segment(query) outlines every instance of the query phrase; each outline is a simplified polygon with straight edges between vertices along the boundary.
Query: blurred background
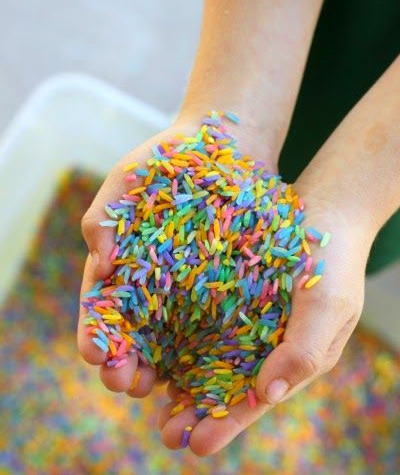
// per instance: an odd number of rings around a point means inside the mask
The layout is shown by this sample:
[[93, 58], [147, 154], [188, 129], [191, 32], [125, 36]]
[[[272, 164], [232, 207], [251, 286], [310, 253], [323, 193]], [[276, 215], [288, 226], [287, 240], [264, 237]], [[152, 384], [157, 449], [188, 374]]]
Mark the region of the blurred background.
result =
[[165, 2], [154, 0], [141, 1], [120, 0], [116, 3], [103, 0], [71, 0], [54, 3], [50, 0], [35, 0], [25, 1], [1, 0], [0, 26], [4, 43], [0, 51], [1, 68], [0, 83], [1, 96], [0, 129], [4, 129], [22, 103], [40, 82], [55, 74], [67, 71], [77, 71], [95, 76], [170, 114], [176, 111], [182, 96], [196, 48], [201, 18], [202, 0], [169, 0]]
[[142, 401], [131, 401], [124, 395], [108, 393], [99, 382], [96, 369], [86, 365], [77, 353], [74, 334], [77, 315], [79, 286], [86, 251], [80, 235], [80, 219], [110, 167], [123, 154], [169, 124], [183, 96], [197, 44], [202, 11], [202, 0], [139, 1], [72, 0], [67, 2], [0, 0], [2, 41], [0, 48], [0, 175], [3, 181], [0, 190], [0, 261], [3, 267], [0, 276], [0, 474], [234, 474], [310, 474], [393, 474], [399, 469], [400, 350], [400, 264], [395, 264], [368, 278], [363, 320], [334, 371], [261, 420], [218, 455], [199, 461], [187, 451], [170, 452], [160, 445], [154, 410], [163, 400], [162, 390]]

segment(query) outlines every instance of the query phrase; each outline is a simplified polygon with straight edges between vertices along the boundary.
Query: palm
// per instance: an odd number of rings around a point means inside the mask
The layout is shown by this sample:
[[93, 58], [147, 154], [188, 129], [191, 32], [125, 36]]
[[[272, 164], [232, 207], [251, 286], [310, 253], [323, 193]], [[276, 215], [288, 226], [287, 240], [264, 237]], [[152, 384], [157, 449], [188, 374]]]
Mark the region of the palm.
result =
[[[348, 233], [349, 228], [345, 223], [342, 216], [337, 215], [329, 204], [320, 200], [315, 200], [310, 194], [308, 201], [306, 185], [300, 181], [295, 188], [305, 198], [307, 218], [303, 224], [317, 227], [322, 230], [342, 229], [340, 233], [334, 233], [334, 238], [327, 248], [321, 249], [316, 246], [312, 248], [314, 260], [322, 258], [326, 261], [326, 271], [322, 280], [312, 291], [294, 289], [292, 299], [294, 314], [283, 341], [266, 360], [257, 379], [257, 394], [265, 401], [265, 382], [272, 366], [276, 368], [280, 363], [280, 354], [290, 351], [291, 339], [299, 328], [303, 329], [305, 340], [312, 337], [306, 333], [325, 334], [327, 339], [327, 351], [325, 357], [325, 365], [311, 375], [307, 375], [301, 384], [294, 391], [290, 391], [287, 397], [309, 383], [320, 374], [335, 364], [337, 360], [337, 350], [350, 335], [356, 323], [349, 312], [347, 299], [361, 302], [363, 298], [365, 257], [359, 252], [359, 248]], [[161, 410], [159, 422], [163, 443], [173, 449], [180, 448], [183, 431], [188, 425], [193, 427], [190, 437], [190, 447], [197, 455], [208, 455], [216, 452], [225, 446], [242, 431], [268, 411], [273, 405], [258, 401], [256, 408], [250, 409], [245, 400], [230, 409], [226, 418], [216, 420], [210, 415], [198, 422], [194, 412], [194, 407], [189, 407], [177, 415], [171, 416], [170, 411], [177, 403], [173, 401], [179, 393], [171, 382], [168, 391], [172, 401]], [[311, 306], [320, 309], [319, 321], [309, 321], [310, 315], [307, 310]], [[334, 311], [330, 314], [336, 318], [326, 321], [322, 316], [326, 307], [333, 307]], [[319, 332], [321, 325], [331, 327], [329, 331]], [[357, 251], [359, 256], [358, 264], [353, 257]], [[348, 282], [353, 282], [350, 288]]]

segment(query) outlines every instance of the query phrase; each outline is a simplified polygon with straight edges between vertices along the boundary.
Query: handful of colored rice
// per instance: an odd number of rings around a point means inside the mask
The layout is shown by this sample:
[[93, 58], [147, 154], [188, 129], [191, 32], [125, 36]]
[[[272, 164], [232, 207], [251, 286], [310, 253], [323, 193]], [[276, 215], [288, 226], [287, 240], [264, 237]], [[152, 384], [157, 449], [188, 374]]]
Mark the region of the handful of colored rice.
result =
[[196, 405], [196, 414], [200, 419], [210, 414], [215, 418], [227, 416], [230, 407], [246, 399], [251, 409], [257, 402], [254, 390], [256, 378], [264, 359], [282, 340], [286, 322], [291, 310], [291, 295], [294, 278], [301, 275], [297, 286], [310, 288], [320, 280], [324, 265], [323, 260], [313, 266], [309, 242], [325, 246], [329, 240], [329, 234], [302, 227], [304, 205], [291, 186], [281, 181], [280, 176], [268, 172], [262, 163], [240, 153], [235, 140], [225, 129], [224, 119], [239, 123], [235, 115], [213, 112], [204, 118], [199, 132], [193, 137], [178, 136], [154, 147], [144, 169], [134, 162], [126, 167], [127, 180], [139, 183], [117, 202], [108, 204], [105, 209], [108, 218], [99, 225], [115, 227], [115, 245], [110, 257], [116, 269], [109, 279], [99, 282], [86, 294], [84, 304], [88, 313], [85, 322], [95, 344], [108, 354], [107, 365], [118, 368], [127, 363], [127, 355], [135, 351], [142, 362], [155, 368], [160, 378], [174, 380], [184, 395], [171, 413], [176, 414], [189, 405]]

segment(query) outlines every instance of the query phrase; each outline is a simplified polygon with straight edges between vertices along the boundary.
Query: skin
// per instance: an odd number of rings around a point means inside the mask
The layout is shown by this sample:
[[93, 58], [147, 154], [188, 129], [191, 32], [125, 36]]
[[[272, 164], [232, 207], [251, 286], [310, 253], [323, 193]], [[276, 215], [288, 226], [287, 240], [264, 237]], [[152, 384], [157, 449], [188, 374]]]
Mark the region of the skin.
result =
[[[190, 449], [198, 456], [214, 454], [276, 404], [290, 397], [336, 364], [360, 316], [364, 298], [365, 269], [369, 251], [378, 231], [400, 205], [400, 59], [397, 59], [381, 78], [353, 109], [323, 146], [293, 186], [306, 204], [306, 225], [332, 233], [332, 240], [325, 249], [313, 247], [313, 257], [326, 259], [326, 270], [322, 280], [310, 290], [293, 290], [293, 308], [282, 343], [265, 360], [257, 379], [257, 408], [250, 410], [245, 401], [233, 407], [226, 418], [215, 420], [210, 416], [198, 422], [191, 407], [171, 418], [170, 410], [176, 403], [172, 402], [160, 411], [159, 426], [163, 443], [171, 449], [179, 449], [184, 427], [191, 425]], [[108, 258], [112, 249], [112, 230], [98, 227], [98, 222], [104, 219], [104, 205], [120, 197], [128, 188], [123, 179], [123, 165], [134, 161], [145, 162], [150, 146], [181, 132], [190, 135], [197, 131], [201, 117], [210, 109], [231, 110], [241, 117], [241, 126], [229, 125], [230, 131], [238, 140], [241, 151], [265, 160], [271, 170], [276, 171], [279, 154], [288, 128], [312, 35], [321, 5], [321, 1], [255, 1], [251, 9], [243, 6], [246, 2], [218, 0], [219, 2], [206, 1], [203, 28], [200, 44], [188, 90], [180, 113], [174, 125], [146, 142], [122, 159], [109, 174], [82, 221], [83, 233], [90, 252], [83, 275], [82, 292], [88, 291], [98, 279], [108, 276], [113, 270]], [[82, 307], [78, 325], [78, 346], [84, 360], [100, 367], [100, 378], [108, 389], [141, 398], [149, 394], [156, 380], [154, 371], [138, 362], [136, 356], [130, 356], [128, 364], [118, 369], [105, 366], [106, 355], [93, 344], [82, 323], [85, 313]], [[166, 391], [173, 402], [179, 393], [170, 383]], [[140, 372], [140, 379], [135, 389], [131, 388], [136, 371]]]

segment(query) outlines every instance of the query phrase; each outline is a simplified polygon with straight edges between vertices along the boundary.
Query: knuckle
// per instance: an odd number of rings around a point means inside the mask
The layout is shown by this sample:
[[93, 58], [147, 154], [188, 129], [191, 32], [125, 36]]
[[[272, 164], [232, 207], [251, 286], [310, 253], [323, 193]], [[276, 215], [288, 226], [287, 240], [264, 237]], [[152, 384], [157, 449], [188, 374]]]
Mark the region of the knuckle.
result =
[[320, 309], [321, 312], [338, 317], [344, 321], [357, 320], [361, 314], [363, 306], [363, 294], [357, 295], [358, 294], [336, 293], [326, 289], [322, 289], [318, 294], [310, 294], [307, 299], [308, 306], [314, 307]]
[[335, 311], [338, 312], [346, 317], [346, 320], [351, 320], [355, 319], [359, 317], [361, 313], [363, 305], [363, 299], [358, 297], [354, 295], [345, 295], [335, 295], [332, 302], [334, 306]]
[[302, 348], [298, 350], [298, 357], [299, 363], [304, 372], [308, 375], [314, 374], [318, 372], [322, 368], [324, 361], [324, 354], [319, 348], [315, 347], [308, 348]]
[[90, 238], [98, 224], [98, 221], [91, 215], [90, 208], [84, 215], [81, 220], [81, 229], [83, 236], [87, 242]]
[[329, 310], [332, 306], [333, 300], [331, 292], [324, 288], [320, 288], [318, 292], [310, 292], [302, 296], [303, 300], [303, 304], [304, 304], [306, 308], [318, 308], [320, 312], [324, 312]]
[[335, 357], [329, 359], [326, 363], [323, 369], [323, 373], [327, 373], [331, 371], [336, 365], [338, 362], [340, 358], [340, 353], [339, 355], [335, 355]]
[[327, 356], [322, 367], [320, 371], [321, 374], [324, 374], [330, 372], [336, 365], [340, 359], [342, 352], [343, 351], [338, 350], [334, 349], [336, 350], [331, 351], [333, 350], [328, 351]]
[[348, 316], [347, 320], [345, 322], [340, 331], [342, 342], [343, 340], [343, 347], [346, 342], [354, 330], [359, 320], [359, 318], [361, 314], [361, 312], [355, 312]]

